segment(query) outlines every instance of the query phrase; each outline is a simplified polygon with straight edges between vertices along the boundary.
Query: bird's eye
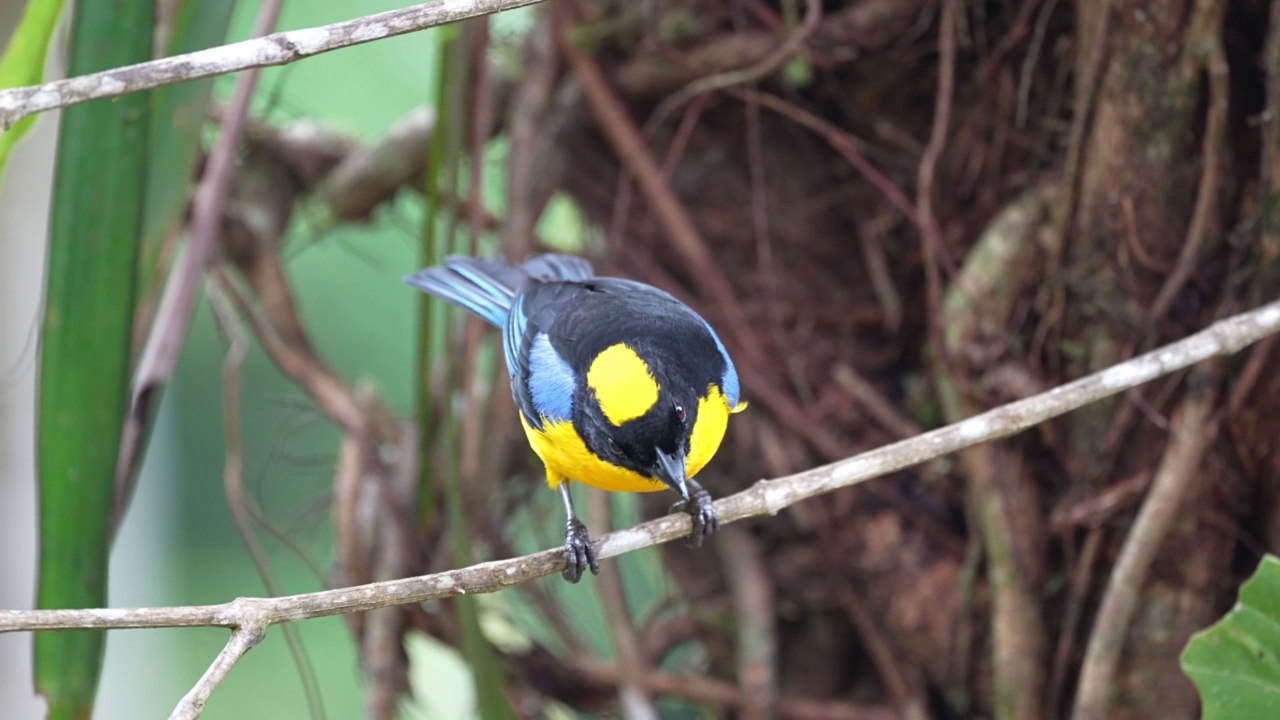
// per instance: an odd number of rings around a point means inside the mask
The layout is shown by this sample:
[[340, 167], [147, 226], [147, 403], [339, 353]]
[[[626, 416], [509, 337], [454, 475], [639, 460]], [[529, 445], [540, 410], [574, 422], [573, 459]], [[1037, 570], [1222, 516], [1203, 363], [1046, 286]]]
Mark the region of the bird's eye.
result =
[[678, 416], [680, 421], [684, 422], [686, 418], [686, 413], [684, 407], [679, 403], [675, 403], [674, 407], [675, 411]]
[[623, 452], [622, 448], [610, 437], [607, 442], [608, 442], [608, 450], [616, 456], [622, 456]]

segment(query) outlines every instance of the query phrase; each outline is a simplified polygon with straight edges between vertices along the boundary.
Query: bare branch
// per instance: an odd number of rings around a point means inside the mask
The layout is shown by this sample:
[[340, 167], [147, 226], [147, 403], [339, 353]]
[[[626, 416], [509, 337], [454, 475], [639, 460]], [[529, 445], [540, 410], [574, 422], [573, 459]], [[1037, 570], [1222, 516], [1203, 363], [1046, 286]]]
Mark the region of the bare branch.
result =
[[1073, 720], [1093, 720], [1108, 717], [1115, 675], [1132, 620], [1139, 605], [1142, 590], [1160, 546], [1174, 525], [1179, 512], [1202, 476], [1201, 465], [1218, 434], [1219, 419], [1215, 414], [1218, 393], [1215, 384], [1204, 376], [1191, 382], [1192, 387], [1176, 413], [1168, 445], [1150, 490], [1131, 528], [1111, 573], [1085, 652], [1072, 716]]
[[541, 0], [444, 0], [357, 18], [320, 27], [281, 32], [255, 39], [43, 84], [0, 91], [0, 132], [6, 131], [22, 117], [96, 99], [113, 97], [166, 85], [248, 69], [287, 64], [316, 54], [533, 4]]
[[193, 720], [200, 716], [211, 694], [227, 675], [236, 662], [261, 641], [268, 625], [263, 623], [247, 623], [233, 632], [226, 645], [200, 679], [180, 701], [171, 714], [170, 720]]
[[[1041, 422], [1211, 358], [1231, 355], [1280, 329], [1280, 305], [1280, 300], [1215, 323], [1194, 335], [1041, 394], [996, 408], [972, 418], [831, 464], [774, 480], [761, 480], [748, 489], [716, 502], [722, 524], [775, 513], [800, 501], [846, 487], [981, 443], [1015, 434]], [[447, 572], [298, 595], [270, 598], [242, 598], [221, 605], [118, 609], [0, 610], [0, 632], [45, 630], [215, 626], [239, 629], [260, 617], [267, 625], [476, 593], [492, 592], [560, 571], [563, 567], [563, 551], [555, 549], [515, 558], [489, 562]], [[689, 515], [676, 513], [601, 537], [598, 555], [608, 558], [687, 536], [691, 530]]]

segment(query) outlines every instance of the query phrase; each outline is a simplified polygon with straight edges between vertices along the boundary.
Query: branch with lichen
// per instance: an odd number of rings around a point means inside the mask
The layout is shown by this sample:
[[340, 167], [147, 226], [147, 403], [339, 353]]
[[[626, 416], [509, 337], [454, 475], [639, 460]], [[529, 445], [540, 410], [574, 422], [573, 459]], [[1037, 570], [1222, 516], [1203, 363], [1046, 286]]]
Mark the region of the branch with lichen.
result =
[[6, 131], [23, 117], [96, 99], [109, 98], [149, 89], [248, 69], [287, 64], [313, 55], [533, 4], [542, 0], [442, 0], [357, 18], [324, 26], [275, 33], [258, 38], [34, 86], [0, 90], [0, 132]]

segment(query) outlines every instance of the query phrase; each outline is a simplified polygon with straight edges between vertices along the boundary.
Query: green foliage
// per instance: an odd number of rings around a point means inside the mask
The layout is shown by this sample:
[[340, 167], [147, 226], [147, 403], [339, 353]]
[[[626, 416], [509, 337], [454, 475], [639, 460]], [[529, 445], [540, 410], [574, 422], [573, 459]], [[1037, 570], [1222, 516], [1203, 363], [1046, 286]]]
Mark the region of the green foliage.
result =
[[[4, 54], [0, 59], [0, 88], [13, 88], [41, 83], [49, 43], [54, 33], [64, 0], [29, 0], [22, 17], [9, 42]], [[3, 178], [3, 172], [13, 147], [35, 122], [35, 116], [28, 116], [18, 121], [9, 131], [0, 130], [0, 178]]]
[[[114, 497], [113, 483], [128, 383], [138, 241], [141, 227], [150, 118], [148, 94], [133, 94], [119, 99], [82, 104], [65, 110], [61, 122], [51, 226], [38, 407], [37, 457], [40, 488], [39, 608], [103, 607], [106, 603], [109, 523]], [[71, 34], [70, 74], [79, 75], [147, 60], [151, 55], [152, 0], [77, 0]], [[35, 640], [35, 683], [48, 702], [50, 719], [91, 717], [105, 640], [101, 632], [38, 633]]]
[[1280, 559], [1267, 554], [1251, 578], [1242, 586], [1238, 603], [1226, 616], [1209, 628], [1192, 637], [1181, 658], [1182, 667], [1198, 689], [1203, 703], [1203, 717], [1207, 720], [1266, 720], [1280, 716]]

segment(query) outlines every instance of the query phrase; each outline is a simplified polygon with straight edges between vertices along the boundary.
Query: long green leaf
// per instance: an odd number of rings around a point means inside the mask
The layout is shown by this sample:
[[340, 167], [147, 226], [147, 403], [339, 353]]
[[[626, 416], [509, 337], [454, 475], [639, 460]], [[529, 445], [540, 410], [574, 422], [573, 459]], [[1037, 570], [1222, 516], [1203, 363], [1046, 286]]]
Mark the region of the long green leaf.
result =
[[[137, 94], [73, 107], [64, 111], [60, 131], [48, 264], [47, 293], [42, 342], [37, 449], [40, 490], [39, 608], [102, 607], [107, 600], [108, 528], [120, 431], [125, 409], [148, 140], [149, 96]], [[151, 56], [152, 0], [76, 0], [71, 31], [70, 75], [79, 75], [143, 61]], [[91, 717], [105, 639], [101, 632], [38, 633], [35, 640], [35, 683], [47, 700], [51, 720]]]
[[1238, 603], [1224, 618], [1209, 628], [1192, 637], [1181, 659], [1182, 667], [1198, 689], [1203, 703], [1203, 717], [1207, 720], [1269, 720], [1280, 716], [1280, 559], [1267, 554], [1251, 579], [1242, 586]]
[[[41, 83], [49, 43], [54, 33], [64, 0], [29, 0], [0, 62], [0, 89], [35, 85]], [[20, 120], [7, 131], [0, 131], [0, 179], [2, 179], [7, 160], [14, 146], [35, 122], [35, 116], [29, 116]]]

